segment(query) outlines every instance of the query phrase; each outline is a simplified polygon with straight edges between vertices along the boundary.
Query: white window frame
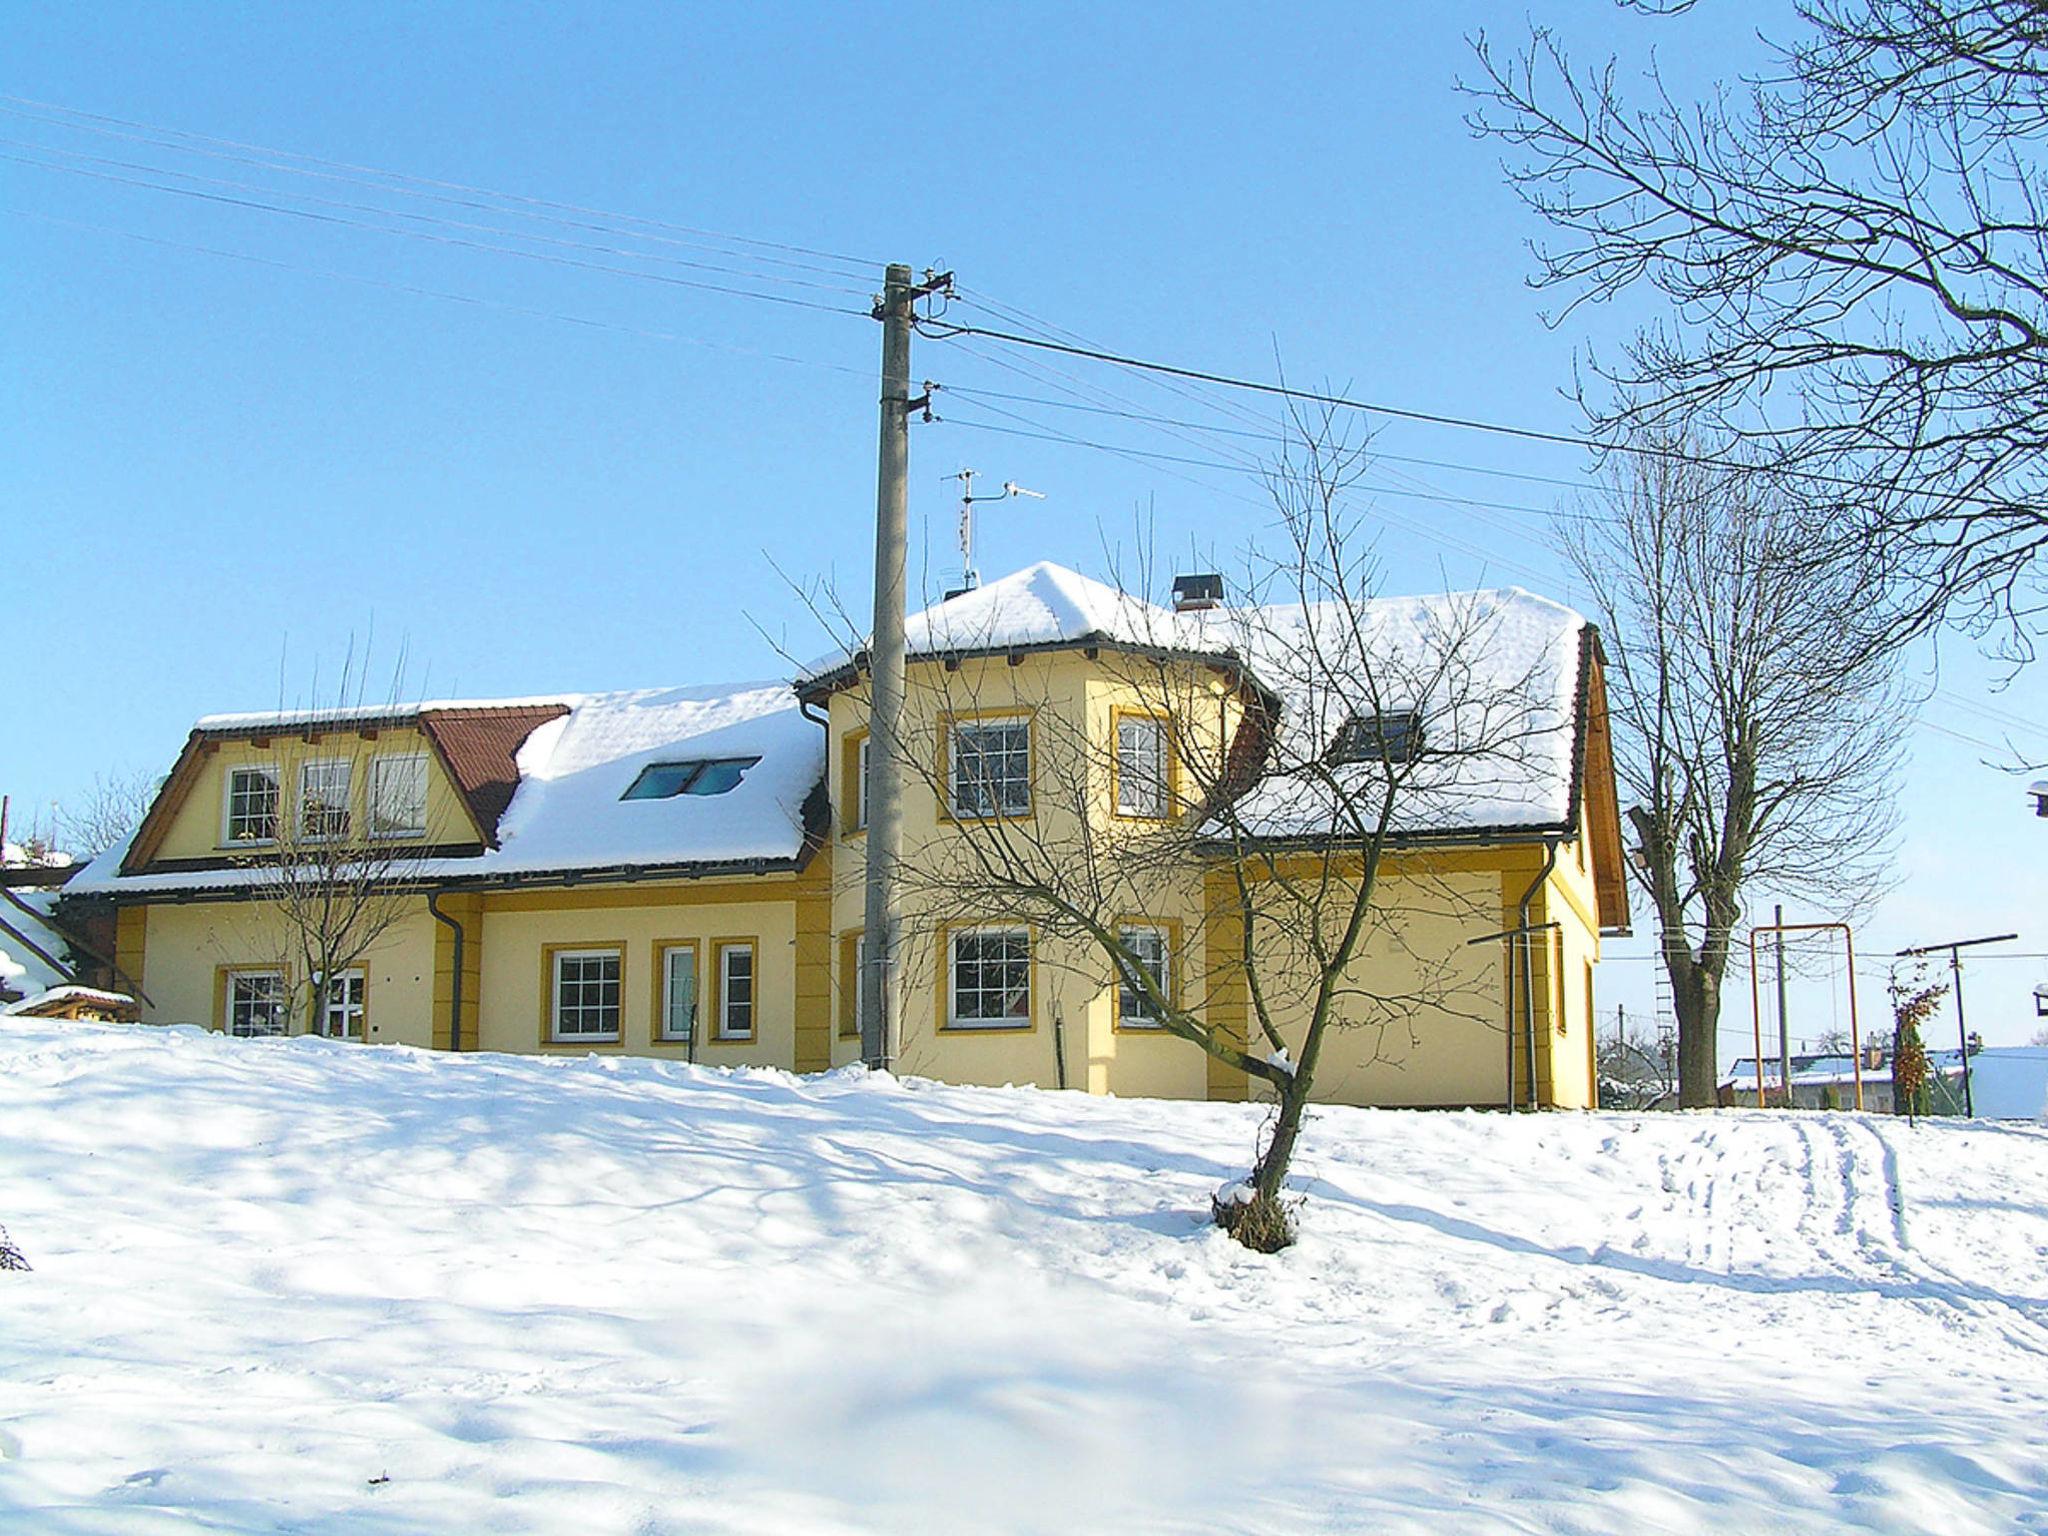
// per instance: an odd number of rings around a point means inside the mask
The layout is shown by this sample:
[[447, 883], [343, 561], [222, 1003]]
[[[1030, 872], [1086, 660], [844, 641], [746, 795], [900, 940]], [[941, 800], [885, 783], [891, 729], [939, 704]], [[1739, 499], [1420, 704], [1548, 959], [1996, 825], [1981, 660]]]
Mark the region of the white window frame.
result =
[[[555, 949], [550, 956], [550, 977], [549, 1038], [552, 1043], [575, 1044], [615, 1042], [620, 1040], [624, 1014], [623, 979], [623, 952], [617, 945]], [[609, 1031], [581, 1031], [565, 1033], [562, 1027], [563, 1008], [563, 970], [565, 961], [609, 960], [614, 968], [610, 984], [617, 993], [612, 1007], [613, 1022]], [[578, 979], [577, 986], [605, 985], [601, 977], [596, 983]], [[576, 1004], [579, 1011], [588, 1005]]]
[[[701, 1015], [701, 968], [698, 942], [692, 940], [665, 942], [660, 946], [661, 1000], [659, 1040], [686, 1044], [692, 1039], [697, 1021]], [[689, 1016], [680, 1030], [675, 1027], [674, 1014], [676, 976], [674, 962], [682, 955], [688, 955], [688, 973], [691, 991]]]
[[[274, 967], [231, 968], [227, 973], [223, 999], [224, 1003], [223, 1032], [235, 1038], [261, 1038], [287, 1035], [290, 1027], [290, 995], [284, 971]], [[269, 1029], [237, 1028], [238, 986], [245, 981], [252, 981], [266, 980], [275, 986], [275, 995], [268, 999], [249, 999], [249, 1007], [262, 1006], [266, 1001], [272, 1012], [277, 1027]]]
[[[1116, 715], [1114, 748], [1116, 768], [1115, 813], [1122, 818], [1163, 820], [1169, 813], [1171, 800], [1170, 740], [1166, 721], [1156, 716], [1133, 713]], [[1132, 774], [1126, 758], [1124, 733], [1127, 728], [1142, 728], [1152, 734], [1156, 752], [1156, 769], [1141, 775]], [[1139, 805], [1130, 803], [1128, 797], [1134, 786], [1151, 791], [1150, 803]]]
[[[276, 764], [237, 764], [229, 767], [224, 776], [221, 827], [221, 843], [223, 847], [260, 847], [273, 845], [276, 841], [276, 831], [283, 807], [281, 791], [281, 776]], [[244, 775], [257, 776], [267, 781], [271, 792], [271, 835], [267, 837], [235, 837], [237, 779]]]
[[863, 735], [858, 741], [856, 748], [856, 785], [853, 792], [854, 796], [855, 816], [852, 829], [863, 832], [868, 826], [870, 756], [871, 736]]
[[[1173, 950], [1171, 929], [1158, 923], [1130, 923], [1119, 925], [1118, 938], [1125, 948], [1136, 952], [1133, 937], [1147, 934], [1158, 942], [1156, 969], [1150, 963], [1145, 967], [1152, 973], [1162, 995], [1171, 1003], [1173, 995]], [[1156, 1014], [1143, 1011], [1132, 1011], [1126, 1003], [1134, 999], [1142, 1010], [1148, 1006], [1141, 994], [1126, 988], [1122, 969], [1119, 965], [1117, 977], [1117, 1023], [1121, 1028], [1154, 1030], [1163, 1028], [1163, 1020]]]
[[[381, 754], [371, 760], [366, 807], [369, 836], [374, 840], [394, 840], [425, 836], [429, 782], [429, 759], [426, 753]], [[417, 819], [404, 826], [384, 826], [382, 813], [388, 798], [387, 785], [390, 776], [401, 771], [418, 776]]]
[[[360, 1040], [365, 1038], [367, 1015], [367, 977], [364, 967], [350, 967], [340, 972], [320, 988], [319, 1034], [327, 1038]], [[343, 998], [336, 1000], [335, 989], [337, 983], [343, 990]]]
[[[946, 1028], [963, 1030], [1017, 1030], [1029, 1028], [1033, 1022], [1033, 949], [1031, 929], [1021, 926], [994, 925], [953, 928], [946, 932]], [[999, 1014], [963, 1016], [960, 1011], [960, 944], [970, 938], [1021, 938], [1023, 945], [1024, 1012], [1020, 1015], [1004, 1012]], [[978, 995], [988, 995], [989, 989], [984, 985], [976, 989]], [[1008, 995], [1005, 987], [999, 996]]]
[[[345, 758], [321, 758], [304, 761], [299, 766], [296, 808], [298, 835], [305, 842], [340, 842], [349, 839], [353, 825], [353, 761]], [[316, 801], [311, 786], [314, 777], [339, 770], [340, 804], [323, 795]], [[310, 815], [317, 804], [323, 819], [318, 829], [312, 825]], [[337, 813], [339, 817], [339, 827], [329, 828], [324, 818]]]
[[[758, 1018], [759, 969], [757, 947], [752, 941], [720, 941], [716, 946], [718, 977], [718, 1001], [717, 1038], [722, 1041], [753, 1041], [757, 1036]], [[739, 954], [747, 956], [746, 999], [737, 1003], [733, 995], [732, 959]], [[736, 1006], [744, 1008], [746, 1022], [743, 1031], [733, 1028], [733, 1014]]]
[[[1031, 816], [1033, 804], [1033, 721], [1028, 714], [952, 719], [948, 724], [947, 778], [946, 793], [949, 812], [955, 820], [988, 820]], [[1020, 729], [1023, 733], [1022, 766], [1022, 807], [1011, 808], [1001, 792], [1002, 788], [1020, 781], [1012, 779], [985, 782], [980, 787], [990, 793], [991, 808], [963, 808], [960, 797], [962, 754], [960, 748], [963, 735]]]

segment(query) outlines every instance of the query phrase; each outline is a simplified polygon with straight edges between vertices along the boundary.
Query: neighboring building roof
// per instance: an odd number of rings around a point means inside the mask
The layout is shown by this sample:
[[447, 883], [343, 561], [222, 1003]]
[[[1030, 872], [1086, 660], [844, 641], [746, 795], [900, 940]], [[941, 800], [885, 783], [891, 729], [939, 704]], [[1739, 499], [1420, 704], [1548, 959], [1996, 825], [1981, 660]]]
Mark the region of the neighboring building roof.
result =
[[0, 890], [0, 992], [32, 995], [73, 981], [63, 965], [67, 940], [51, 918], [59, 893], [54, 889], [29, 888]]
[[[704, 872], [715, 868], [800, 863], [806, 852], [804, 803], [824, 774], [824, 732], [802, 716], [787, 683], [775, 682], [593, 694], [554, 700], [424, 706], [419, 714], [323, 714], [317, 723], [360, 726], [383, 721], [428, 724], [472, 806], [483, 806], [494, 844], [474, 854], [426, 857], [407, 869], [418, 878], [451, 881], [629, 869]], [[67, 888], [73, 895], [228, 889], [260, 882], [263, 873], [245, 865], [136, 874], [124, 847], [96, 859]], [[728, 793], [623, 801], [626, 789], [650, 763], [700, 758], [759, 758]], [[193, 733], [228, 730], [251, 736], [317, 722], [273, 715], [212, 717]]]
[[0, 1007], [0, 1015], [11, 1016], [74, 1018], [93, 1013], [102, 1013], [133, 1016], [137, 1007], [136, 1000], [126, 994], [77, 985], [61, 985], [51, 987]]

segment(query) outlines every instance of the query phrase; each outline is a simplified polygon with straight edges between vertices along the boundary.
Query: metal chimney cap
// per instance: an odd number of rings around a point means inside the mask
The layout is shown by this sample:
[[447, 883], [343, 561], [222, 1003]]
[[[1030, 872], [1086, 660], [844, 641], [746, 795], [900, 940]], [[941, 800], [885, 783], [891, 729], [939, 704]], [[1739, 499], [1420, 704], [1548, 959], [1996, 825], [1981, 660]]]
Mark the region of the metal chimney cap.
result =
[[1176, 611], [1183, 612], [1213, 609], [1222, 605], [1224, 593], [1222, 576], [1216, 572], [1177, 576], [1172, 588]]

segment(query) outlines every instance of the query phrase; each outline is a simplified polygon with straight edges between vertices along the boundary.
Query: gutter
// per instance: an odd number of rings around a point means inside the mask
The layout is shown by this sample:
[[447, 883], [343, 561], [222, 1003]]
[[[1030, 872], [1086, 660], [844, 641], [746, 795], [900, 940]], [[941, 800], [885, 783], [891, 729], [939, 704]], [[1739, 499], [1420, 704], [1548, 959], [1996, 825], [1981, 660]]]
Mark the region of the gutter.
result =
[[453, 936], [449, 1051], [461, 1051], [461, 1027], [463, 1000], [463, 981], [466, 933], [460, 922], [440, 909], [437, 904], [441, 891], [429, 890], [426, 897], [426, 906], [431, 915], [450, 930]]
[[1561, 844], [1559, 839], [1547, 840], [1544, 864], [1518, 903], [1517, 921], [1520, 931], [1523, 978], [1523, 1000], [1525, 1035], [1529, 1069], [1528, 1106], [1532, 1111], [1540, 1108], [1536, 1069], [1536, 1028], [1533, 989], [1533, 936], [1529, 931], [1530, 907], [1555, 868]]

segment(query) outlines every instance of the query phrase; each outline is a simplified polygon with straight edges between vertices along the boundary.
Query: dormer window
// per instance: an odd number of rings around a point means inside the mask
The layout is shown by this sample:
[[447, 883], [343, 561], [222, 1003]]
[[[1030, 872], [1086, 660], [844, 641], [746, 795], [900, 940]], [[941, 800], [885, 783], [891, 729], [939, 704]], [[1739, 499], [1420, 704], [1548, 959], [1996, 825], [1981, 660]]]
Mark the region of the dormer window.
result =
[[1421, 715], [1416, 711], [1352, 714], [1340, 728], [1330, 749], [1329, 760], [1334, 764], [1369, 762], [1408, 763], [1421, 755], [1423, 734]]
[[228, 773], [224, 822], [225, 841], [231, 844], [270, 843], [276, 838], [279, 791], [277, 769], [266, 765], [235, 767]]
[[745, 772], [760, 762], [760, 757], [700, 759], [650, 764], [645, 767], [621, 796], [621, 800], [646, 800], [672, 798], [680, 795], [711, 796], [727, 793], [741, 782]]

